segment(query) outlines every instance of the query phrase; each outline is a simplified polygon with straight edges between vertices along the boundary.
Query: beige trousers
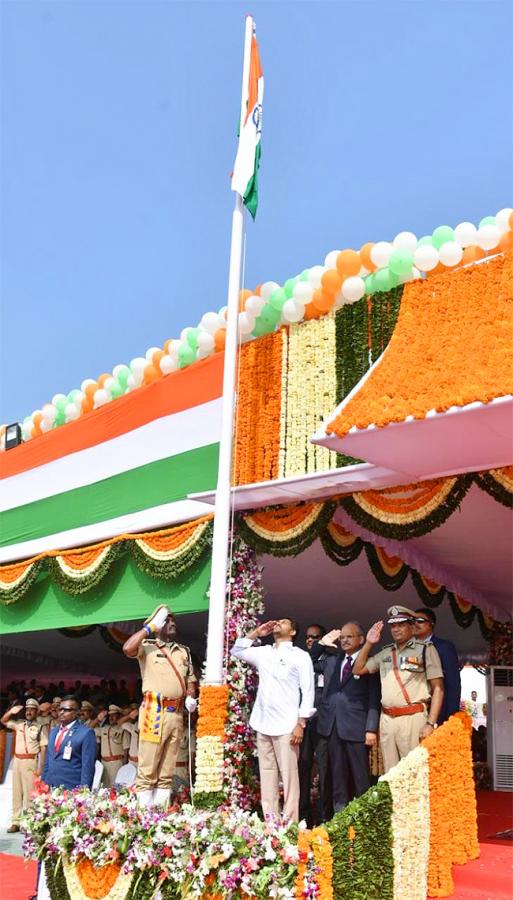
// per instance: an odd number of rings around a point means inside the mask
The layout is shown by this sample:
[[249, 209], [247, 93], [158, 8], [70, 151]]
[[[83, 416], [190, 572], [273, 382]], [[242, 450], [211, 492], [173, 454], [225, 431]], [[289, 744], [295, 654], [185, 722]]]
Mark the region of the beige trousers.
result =
[[135, 783], [135, 790], [140, 791], [152, 790], [157, 788], [166, 789], [171, 789], [179, 746], [183, 731], [183, 715], [181, 710], [177, 712], [165, 711], [163, 721], [161, 741], [157, 743], [142, 740], [142, 720], [143, 712], [141, 711], [139, 721], [140, 736], [139, 745], [137, 777]]
[[102, 782], [102, 786], [107, 787], [114, 785], [117, 773], [123, 764], [123, 759], [109, 762], [107, 762], [102, 759], [103, 768]]
[[12, 824], [17, 825], [21, 812], [27, 809], [30, 802], [32, 792], [34, 785], [34, 779], [37, 767], [37, 760], [26, 759], [26, 760], [14, 758], [13, 767], [12, 817]]
[[279, 799], [279, 780], [281, 776], [284, 794], [283, 809], [283, 817], [291, 821], [297, 822], [299, 814], [299, 778], [298, 769], [299, 745], [291, 746], [290, 741], [291, 735], [270, 736], [257, 732], [257, 746], [260, 776], [261, 802], [264, 815], [270, 814], [276, 816], [280, 816]]
[[421, 731], [427, 720], [427, 711], [409, 715], [392, 717], [382, 713], [380, 718], [379, 733], [380, 746], [383, 759], [384, 771], [387, 772], [412, 750], [419, 745]]

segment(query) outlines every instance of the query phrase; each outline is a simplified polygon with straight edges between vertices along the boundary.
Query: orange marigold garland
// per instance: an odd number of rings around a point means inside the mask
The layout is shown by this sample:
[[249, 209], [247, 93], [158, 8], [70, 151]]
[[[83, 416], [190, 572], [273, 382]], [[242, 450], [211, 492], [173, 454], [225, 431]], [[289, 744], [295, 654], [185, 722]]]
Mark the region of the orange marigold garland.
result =
[[511, 364], [511, 335], [513, 331], [513, 254], [509, 252], [482, 264], [408, 283], [404, 290], [397, 326], [383, 357], [356, 394], [327, 426], [327, 433], [344, 437], [352, 427], [364, 429], [373, 424], [381, 428], [392, 422], [403, 422], [410, 414], [421, 420], [432, 408], [441, 413], [453, 406], [461, 407], [476, 401], [487, 403], [495, 398], [513, 394], [513, 370]]
[[318, 895], [319, 900], [333, 900], [333, 855], [328, 833], [324, 827], [321, 826], [313, 829], [311, 837], [311, 843], [315, 862], [317, 870], [316, 876], [316, 880], [318, 887]]
[[93, 900], [102, 900], [110, 891], [116, 882], [121, 870], [121, 866], [116, 862], [96, 868], [90, 859], [83, 857], [75, 866], [77, 875], [85, 894]]

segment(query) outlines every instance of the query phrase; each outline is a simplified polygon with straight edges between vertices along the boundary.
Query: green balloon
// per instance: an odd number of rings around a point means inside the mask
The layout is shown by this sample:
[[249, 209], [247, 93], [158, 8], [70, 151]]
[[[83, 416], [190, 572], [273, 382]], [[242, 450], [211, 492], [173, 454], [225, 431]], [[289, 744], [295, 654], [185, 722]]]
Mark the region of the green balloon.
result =
[[178, 351], [178, 364], [179, 368], [185, 367], [195, 361], [196, 357], [196, 353], [194, 349], [189, 345], [185, 344], [180, 347]]
[[398, 276], [408, 273], [411, 269], [413, 264], [413, 255], [406, 250], [396, 249], [390, 254], [388, 265], [390, 271]]
[[293, 294], [293, 290], [295, 286], [296, 282], [296, 278], [288, 278], [283, 286], [283, 290], [287, 299], [291, 298]]
[[370, 274], [364, 279], [365, 283], [365, 293], [369, 295], [373, 294], [375, 290], [374, 283], [374, 274]]
[[123, 366], [123, 368], [119, 370], [117, 376], [117, 380], [124, 393], [126, 391], [128, 378], [130, 374], [130, 370], [128, 366]]
[[64, 416], [66, 405], [67, 407], [68, 402], [68, 398], [66, 397], [67, 398], [60, 399], [56, 402], [55, 406], [58, 413], [62, 413]]
[[375, 290], [379, 292], [383, 292], [388, 291], [392, 287], [392, 283], [391, 274], [388, 267], [383, 268], [374, 273], [374, 282]]
[[277, 309], [269, 304], [265, 305], [262, 309], [259, 317], [261, 320], [274, 328], [279, 320], [281, 315], [281, 309]]
[[438, 227], [433, 231], [432, 238], [432, 242], [436, 249], [440, 249], [442, 245], [449, 241], [454, 241], [454, 230], [449, 226], [443, 225]]
[[390, 270], [389, 273], [389, 281], [390, 289], [394, 288], [398, 286], [400, 282], [400, 276]]
[[260, 316], [255, 320], [255, 324], [252, 333], [255, 338], [257, 338], [273, 331], [275, 326], [266, 322], [264, 322]]
[[55, 428], [65, 423], [65, 415], [64, 410], [59, 410], [57, 413], [52, 427]]
[[309, 271], [308, 269], [304, 269], [298, 277], [299, 282], [300, 281], [308, 281]]
[[115, 379], [111, 387], [110, 391], [112, 399], [116, 399], [124, 394], [125, 390], [121, 385], [117, 379]]
[[486, 225], [496, 225], [496, 217], [492, 215], [482, 218], [479, 224], [479, 228], [480, 228]]
[[197, 350], [197, 340], [199, 333], [199, 328], [192, 328], [187, 334], [186, 340], [190, 348], [195, 351]]
[[[269, 299], [269, 304], [272, 308], [280, 314], [284, 304], [288, 298], [288, 297], [284, 289], [278, 289], [272, 293]], [[292, 291], [290, 295], [292, 297]]]
[[429, 246], [433, 246], [433, 241], [432, 237], [429, 235], [421, 238], [418, 242], [418, 247], [427, 245]]
[[81, 399], [81, 394], [82, 392], [77, 389], [73, 389], [67, 396], [67, 402], [71, 403], [75, 403], [77, 399]]

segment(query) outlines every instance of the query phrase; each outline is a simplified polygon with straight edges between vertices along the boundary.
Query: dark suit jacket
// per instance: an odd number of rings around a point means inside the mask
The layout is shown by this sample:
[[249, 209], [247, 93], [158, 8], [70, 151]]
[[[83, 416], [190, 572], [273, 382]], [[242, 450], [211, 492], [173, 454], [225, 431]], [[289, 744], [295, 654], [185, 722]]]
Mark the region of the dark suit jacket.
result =
[[[325, 658], [321, 664], [324, 676], [324, 684], [322, 697], [317, 716], [317, 730], [320, 735], [328, 737], [336, 724], [338, 736], [343, 740], [363, 742], [367, 731], [377, 732], [379, 723], [381, 691], [379, 675], [366, 675], [360, 678], [351, 675], [344, 685], [340, 685], [340, 675], [346, 655], [340, 651], [335, 654]], [[311, 653], [313, 658], [325, 650], [322, 645], [314, 644]]]
[[444, 698], [441, 713], [437, 723], [440, 725], [460, 709], [461, 689], [461, 683], [459, 663], [457, 652], [453, 643], [447, 640], [440, 638], [433, 634], [431, 640], [440, 657], [441, 661], [444, 678]]
[[[96, 736], [94, 730], [76, 720], [69, 735], [65, 737], [57, 753], [55, 751], [55, 741], [59, 730], [56, 726], [50, 731], [47, 751], [42, 776], [42, 780], [51, 787], [62, 787], [70, 789], [80, 786], [91, 787], [93, 782], [97, 752]], [[65, 747], [71, 743], [71, 756], [69, 760], [63, 758]]]

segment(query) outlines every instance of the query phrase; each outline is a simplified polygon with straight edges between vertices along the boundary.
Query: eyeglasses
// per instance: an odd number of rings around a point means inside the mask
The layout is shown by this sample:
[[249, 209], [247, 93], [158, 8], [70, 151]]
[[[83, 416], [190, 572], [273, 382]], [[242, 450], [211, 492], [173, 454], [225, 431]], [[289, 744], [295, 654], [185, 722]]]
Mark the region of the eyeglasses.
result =
[[77, 712], [79, 711], [78, 708], [74, 708], [64, 707], [60, 706], [62, 707], [59, 707], [59, 712]]
[[306, 638], [309, 639], [317, 640], [321, 638], [321, 634], [308, 634], [307, 633]]

